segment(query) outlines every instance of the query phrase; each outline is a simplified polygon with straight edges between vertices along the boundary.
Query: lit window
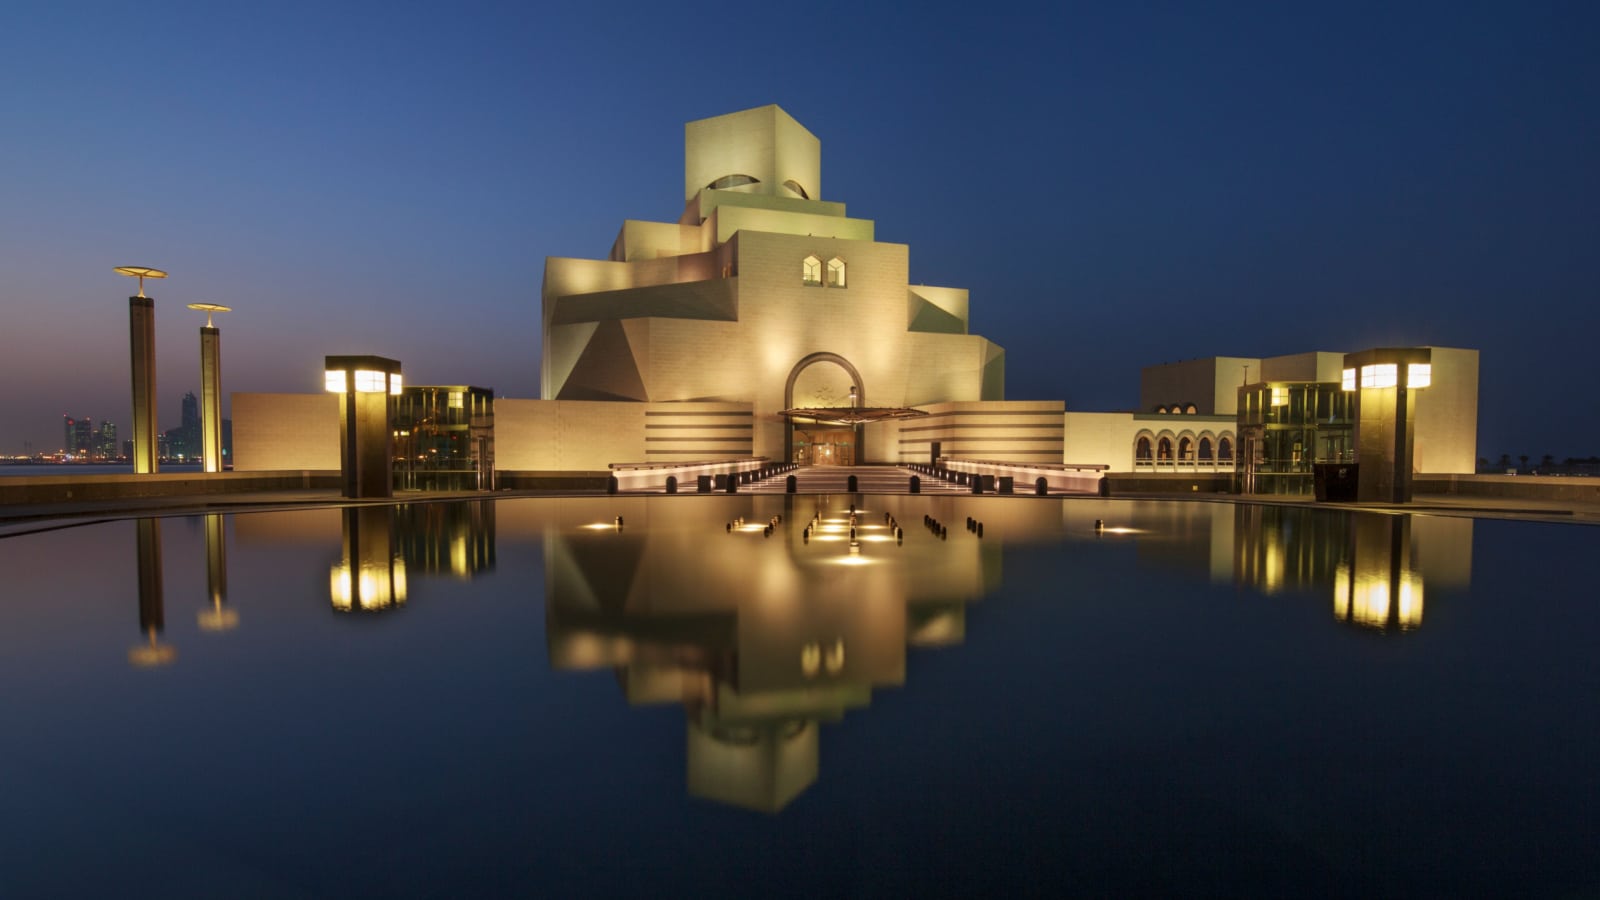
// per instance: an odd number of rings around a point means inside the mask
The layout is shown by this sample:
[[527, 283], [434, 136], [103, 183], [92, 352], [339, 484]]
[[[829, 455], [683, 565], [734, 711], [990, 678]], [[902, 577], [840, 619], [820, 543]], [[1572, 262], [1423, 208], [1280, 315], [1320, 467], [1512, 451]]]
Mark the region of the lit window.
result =
[[1362, 388], [1391, 388], [1397, 386], [1397, 364], [1378, 364], [1363, 366], [1360, 371], [1360, 383]]
[[1429, 387], [1431, 383], [1431, 364], [1425, 363], [1419, 364], [1413, 363], [1408, 365], [1408, 387], [1413, 388], [1422, 388]]
[[1157, 407], [1156, 412], [1160, 414], [1164, 415], [1168, 413], [1168, 408], [1163, 405]]
[[783, 186], [801, 197], [805, 199], [809, 199], [809, 195], [801, 185], [792, 179], [784, 181]]
[[836, 257], [828, 261], [828, 286], [842, 288], [846, 286], [846, 269], [844, 261]]
[[813, 255], [805, 258], [803, 265], [802, 280], [805, 285], [821, 286], [822, 282], [821, 271], [821, 260]]
[[1288, 405], [1288, 388], [1275, 386], [1271, 388], [1271, 405], [1274, 407], [1280, 407]]
[[1186, 414], [1193, 415], [1197, 414], [1197, 406], [1193, 404], [1189, 404], [1185, 407], [1184, 411]]
[[759, 180], [751, 176], [743, 174], [734, 174], [721, 177], [708, 184], [708, 189], [728, 189], [747, 185], [758, 184]]
[[1352, 391], [1356, 389], [1356, 370], [1353, 368], [1347, 368], [1342, 370], [1342, 389], [1345, 391]]
[[325, 370], [325, 387], [327, 392], [341, 393], [345, 392], [346, 386], [346, 373], [342, 370]]

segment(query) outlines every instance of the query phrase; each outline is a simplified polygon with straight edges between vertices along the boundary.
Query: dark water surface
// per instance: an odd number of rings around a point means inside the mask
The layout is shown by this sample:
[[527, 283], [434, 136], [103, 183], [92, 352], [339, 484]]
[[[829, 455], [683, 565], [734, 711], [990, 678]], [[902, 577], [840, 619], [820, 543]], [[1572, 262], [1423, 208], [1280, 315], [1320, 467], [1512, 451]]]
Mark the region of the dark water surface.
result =
[[266, 897], [544, 895], [969, 895], [974, 893], [1595, 896], [1600, 890], [1599, 610], [1591, 574], [1600, 532], [1587, 527], [1218, 504], [948, 497], [859, 497], [857, 552], [848, 545], [847, 496], [519, 500], [118, 521], [0, 539], [0, 896]]

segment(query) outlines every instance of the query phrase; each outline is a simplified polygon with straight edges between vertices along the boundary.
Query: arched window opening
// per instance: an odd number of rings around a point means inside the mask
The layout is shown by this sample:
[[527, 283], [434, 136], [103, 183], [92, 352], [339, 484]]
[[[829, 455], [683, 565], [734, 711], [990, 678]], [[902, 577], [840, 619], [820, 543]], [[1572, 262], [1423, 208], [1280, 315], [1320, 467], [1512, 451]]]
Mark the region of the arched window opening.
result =
[[1218, 443], [1218, 455], [1220, 460], [1225, 461], [1232, 461], [1233, 453], [1232, 441], [1227, 437], [1221, 437]]
[[846, 267], [844, 261], [836, 257], [829, 260], [827, 266], [828, 286], [842, 288], [846, 286]]
[[1168, 408], [1163, 405], [1156, 407], [1156, 413], [1164, 415], [1168, 413]]
[[707, 185], [708, 189], [726, 189], [748, 185], [759, 184], [759, 180], [746, 174], [733, 174], [718, 178]]
[[1192, 459], [1193, 443], [1189, 437], [1180, 438], [1178, 449], [1178, 458], [1184, 460], [1188, 460]]
[[1159, 460], [1166, 460], [1170, 461], [1173, 457], [1172, 453], [1173, 451], [1171, 438], [1163, 437], [1158, 440], [1157, 451]]
[[803, 260], [802, 278], [803, 284], [811, 286], [820, 286], [822, 282], [822, 264], [820, 259], [814, 255], [810, 255]]
[[790, 179], [783, 182], [783, 186], [804, 199], [809, 199], [809, 195], [801, 185], [794, 180]]
[[1202, 461], [1212, 461], [1212, 443], [1209, 437], [1201, 437], [1198, 442], [1198, 458]]
[[1152, 457], [1152, 449], [1149, 437], [1139, 437], [1136, 443], [1136, 459], [1141, 460], [1150, 460]]
[[1186, 405], [1184, 411], [1186, 414], [1193, 415], [1197, 415], [1197, 406], [1192, 403]]

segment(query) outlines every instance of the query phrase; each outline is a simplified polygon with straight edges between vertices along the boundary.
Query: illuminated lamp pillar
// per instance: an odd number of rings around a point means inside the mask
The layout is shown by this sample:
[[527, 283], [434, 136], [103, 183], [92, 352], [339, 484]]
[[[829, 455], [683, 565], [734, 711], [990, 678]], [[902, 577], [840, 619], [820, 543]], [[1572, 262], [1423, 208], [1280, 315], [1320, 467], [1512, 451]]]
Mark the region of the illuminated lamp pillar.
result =
[[129, 298], [130, 320], [130, 345], [132, 400], [133, 469], [135, 473], [148, 474], [158, 472], [156, 421], [156, 392], [154, 306], [153, 299], [144, 295], [143, 282], [145, 278], [167, 278], [167, 273], [161, 270], [140, 266], [121, 266], [114, 269], [118, 274], [139, 278], [139, 294]]
[[391, 397], [401, 392], [401, 364], [395, 360], [374, 356], [330, 356], [325, 358], [325, 386], [327, 391], [341, 394], [340, 413], [341, 476], [343, 495], [348, 498], [392, 497], [393, 405]]
[[202, 395], [201, 401], [202, 469], [206, 473], [219, 472], [223, 469], [221, 427], [220, 354], [220, 330], [214, 327], [212, 317], [214, 313], [231, 311], [230, 307], [212, 303], [190, 303], [188, 308], [207, 312], [207, 322], [200, 330]]
[[1414, 449], [1414, 392], [1431, 384], [1431, 351], [1426, 348], [1380, 348], [1345, 355], [1343, 366], [1343, 390], [1353, 393], [1354, 442], [1357, 466], [1357, 502], [1407, 503], [1412, 500]]

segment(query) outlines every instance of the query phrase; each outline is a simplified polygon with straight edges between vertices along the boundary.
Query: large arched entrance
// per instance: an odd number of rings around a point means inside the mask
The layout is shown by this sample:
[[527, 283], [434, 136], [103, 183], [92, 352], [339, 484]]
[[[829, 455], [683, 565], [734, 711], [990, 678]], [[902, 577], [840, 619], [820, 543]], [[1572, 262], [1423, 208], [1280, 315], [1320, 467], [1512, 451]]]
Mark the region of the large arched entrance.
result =
[[[807, 408], [834, 409], [866, 406], [865, 391], [859, 372], [848, 360], [834, 353], [820, 352], [806, 356], [795, 365], [788, 377], [785, 390], [785, 409]], [[855, 465], [864, 460], [863, 431], [859, 423], [850, 425], [798, 422], [791, 418], [787, 424], [786, 461], [806, 465]]]

